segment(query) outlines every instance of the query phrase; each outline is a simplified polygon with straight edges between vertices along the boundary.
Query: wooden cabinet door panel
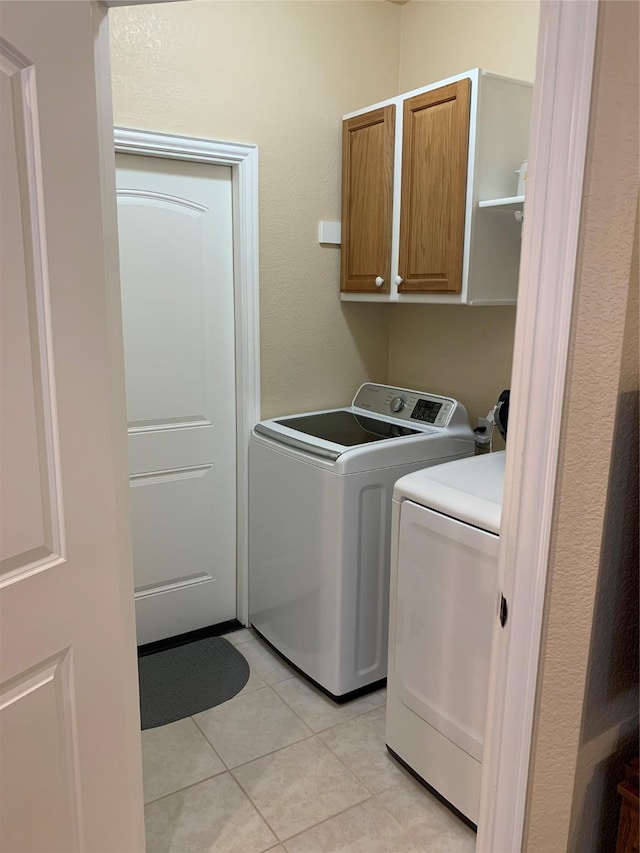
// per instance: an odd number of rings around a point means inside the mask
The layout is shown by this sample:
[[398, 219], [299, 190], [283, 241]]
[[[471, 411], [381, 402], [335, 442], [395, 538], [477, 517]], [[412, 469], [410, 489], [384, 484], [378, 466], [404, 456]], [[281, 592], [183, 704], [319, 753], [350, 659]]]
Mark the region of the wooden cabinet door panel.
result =
[[404, 104], [399, 273], [403, 280], [399, 292], [430, 292], [459, 293], [461, 289], [465, 214], [471, 80], [465, 79], [406, 100]]
[[[343, 121], [342, 225], [341, 290], [353, 292], [389, 292], [391, 260], [392, 206], [395, 119], [395, 104]], [[384, 284], [378, 288], [375, 282], [378, 277], [384, 279]]]

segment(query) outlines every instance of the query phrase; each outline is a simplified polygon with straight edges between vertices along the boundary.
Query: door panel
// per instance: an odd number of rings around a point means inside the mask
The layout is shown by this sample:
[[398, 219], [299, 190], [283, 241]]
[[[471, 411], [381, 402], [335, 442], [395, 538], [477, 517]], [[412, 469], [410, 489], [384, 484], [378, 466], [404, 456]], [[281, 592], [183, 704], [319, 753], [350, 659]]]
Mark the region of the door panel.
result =
[[174, 418], [198, 417], [203, 420], [209, 397], [207, 390], [207, 349], [209, 286], [214, 270], [206, 268], [211, 261], [207, 246], [207, 209], [186, 199], [171, 199], [165, 195], [123, 190], [119, 185], [126, 179], [121, 163], [131, 155], [118, 155], [118, 203], [123, 285], [123, 301], [128, 419], [130, 423], [168, 421]]
[[[393, 177], [395, 125], [395, 104], [343, 121], [342, 225], [341, 290], [352, 292], [388, 292], [390, 287]], [[385, 281], [379, 288], [375, 282], [378, 277]]]
[[397, 581], [395, 671], [398, 696], [405, 705], [476, 759], [481, 762], [488, 692], [492, 629], [496, 603], [498, 536], [478, 529], [405, 500], [401, 508]]
[[236, 618], [236, 468], [234, 330], [231, 173], [228, 167], [126, 154], [117, 154], [118, 204], [129, 441], [134, 561], [139, 644]]
[[[27, 740], [2, 736], [2, 759], [4, 767], [19, 768], [19, 773], [0, 774], [0, 795], [3, 805], [2, 849], [8, 851], [45, 850], [49, 853], [67, 853], [78, 849], [80, 798], [74, 772], [73, 757], [75, 734], [73, 717], [64, 709], [72, 690], [69, 680], [71, 671], [68, 653], [63, 653], [55, 659], [45, 662], [35, 670], [5, 686], [0, 697], [1, 712], [0, 723], [3, 732], [17, 732], [25, 719], [30, 722], [31, 736]], [[38, 820], [33, 820], [34, 780], [43, 796], [39, 803]]]
[[466, 195], [471, 80], [465, 79], [405, 100], [403, 122], [403, 159], [401, 205], [399, 273], [403, 280], [399, 292], [438, 292], [457, 293], [461, 291]]
[[[133, 476], [131, 480], [132, 492], [132, 515], [134, 564], [138, 566], [136, 585], [139, 594], [188, 576], [197, 575], [211, 580], [211, 556], [215, 549], [216, 543], [209, 520], [210, 508], [215, 498], [215, 484], [211, 464], [198, 467]], [[181, 574], [175, 575], [178, 567]]]
[[136, 853], [144, 848], [139, 715], [129, 539], [121, 505], [126, 474], [125, 444], [117, 438], [124, 428], [123, 378], [111, 372], [121, 344], [108, 319], [118, 283], [108, 279], [104, 234], [115, 225], [115, 204], [108, 222], [109, 200], [114, 196], [113, 169], [104, 167], [99, 141], [109, 133], [111, 117], [99, 100], [94, 62], [109, 58], [105, 11], [94, 3], [12, 2], [1, 4], [0, 75], [0, 251], [0, 567], [0, 849], [17, 853], [71, 853], [75, 851]]
[[49, 349], [50, 330], [45, 313], [49, 297], [42, 229], [43, 204], [36, 122], [38, 118], [28, 103], [37, 92], [34, 72], [26, 60], [11, 55], [9, 46], [2, 45], [0, 83], [2, 174], [2, 227], [0, 231], [3, 285], [0, 294], [0, 319], [2, 323], [0, 342], [2, 401], [3, 410], [13, 416], [3, 420], [0, 436], [0, 473], [3, 484], [14, 484], [10, 507], [5, 505], [0, 511], [11, 510], [11, 523], [2, 524], [1, 572], [10, 572], [58, 560], [63, 533], [59, 526], [58, 501], [56, 477], [59, 453], [52, 406], [55, 386]]

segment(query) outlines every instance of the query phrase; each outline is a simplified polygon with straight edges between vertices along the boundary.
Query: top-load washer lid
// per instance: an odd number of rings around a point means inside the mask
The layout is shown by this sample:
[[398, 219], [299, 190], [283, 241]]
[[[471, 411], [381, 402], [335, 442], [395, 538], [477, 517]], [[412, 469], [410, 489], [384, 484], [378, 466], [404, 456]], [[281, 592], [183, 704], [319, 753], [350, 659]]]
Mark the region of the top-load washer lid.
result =
[[[342, 473], [371, 469], [363, 466], [385, 467], [444, 457], [452, 458], [467, 455], [472, 451], [472, 435], [464, 407], [454, 399], [391, 386], [365, 383], [358, 390], [350, 407], [288, 415], [263, 421], [254, 426], [254, 437], [259, 440], [263, 438], [330, 463], [337, 462]], [[429, 439], [429, 450], [423, 445]]]
[[356, 414], [346, 409], [278, 419], [276, 423], [313, 437], [339, 444], [345, 447], [350, 447], [391, 438], [418, 434], [419, 430], [414, 429], [395, 423]]
[[340, 409], [285, 417], [259, 423], [253, 428], [257, 434], [265, 436], [282, 444], [334, 462], [345, 452], [391, 439], [408, 438], [437, 432], [421, 425], [418, 429], [405, 426], [402, 422], [387, 421], [381, 418], [375, 418], [346, 409]]

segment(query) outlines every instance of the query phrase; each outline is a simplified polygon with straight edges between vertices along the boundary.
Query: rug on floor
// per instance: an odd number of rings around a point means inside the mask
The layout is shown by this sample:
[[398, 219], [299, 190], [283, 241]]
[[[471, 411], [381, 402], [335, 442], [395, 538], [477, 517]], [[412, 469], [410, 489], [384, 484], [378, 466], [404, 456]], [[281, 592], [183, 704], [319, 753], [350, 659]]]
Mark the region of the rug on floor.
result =
[[204, 639], [142, 656], [138, 659], [141, 716], [142, 729], [155, 728], [184, 718], [218, 705], [232, 697], [244, 687], [249, 677], [249, 666], [243, 655], [223, 637], [209, 637]]

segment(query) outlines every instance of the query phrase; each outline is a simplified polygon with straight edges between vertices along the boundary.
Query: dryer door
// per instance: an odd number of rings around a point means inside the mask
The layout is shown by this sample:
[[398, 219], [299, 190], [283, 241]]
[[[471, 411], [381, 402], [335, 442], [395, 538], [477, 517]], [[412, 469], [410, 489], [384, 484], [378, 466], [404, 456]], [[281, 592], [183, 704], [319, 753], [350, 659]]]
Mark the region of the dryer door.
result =
[[496, 613], [498, 536], [453, 519], [406, 500], [401, 505], [397, 577], [395, 669], [395, 681], [398, 697], [407, 707], [477, 760], [481, 762], [486, 713], [493, 619]]

